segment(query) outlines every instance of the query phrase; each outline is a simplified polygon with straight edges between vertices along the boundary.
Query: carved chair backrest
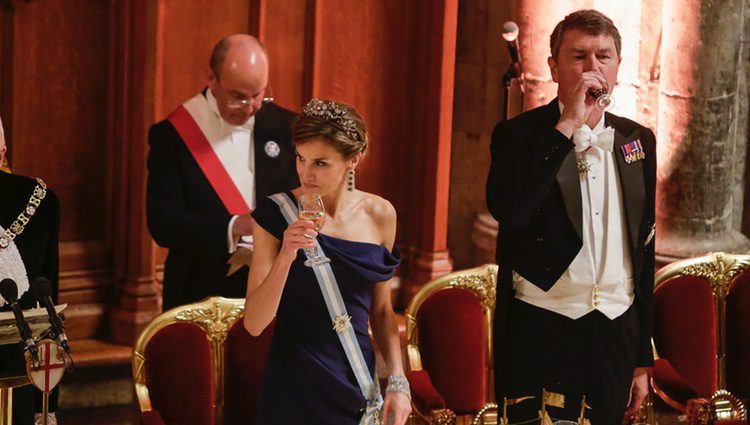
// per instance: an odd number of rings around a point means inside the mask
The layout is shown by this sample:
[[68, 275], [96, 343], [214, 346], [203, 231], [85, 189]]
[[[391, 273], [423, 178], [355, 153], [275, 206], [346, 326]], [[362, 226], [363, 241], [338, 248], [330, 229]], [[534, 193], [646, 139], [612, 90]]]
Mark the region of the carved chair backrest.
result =
[[[485, 404], [494, 401], [494, 382], [492, 356], [492, 327], [495, 305], [497, 266], [490, 264], [479, 267], [447, 274], [425, 284], [413, 298], [407, 310], [407, 353], [409, 370], [427, 370], [434, 385], [445, 399], [448, 407], [460, 413], [462, 409], [477, 411]], [[477, 376], [479, 383], [475, 388], [460, 385], [474, 380], [463, 378]], [[475, 396], [470, 396], [467, 392], [473, 392]]]
[[[175, 382], [170, 391], [180, 391], [207, 392], [201, 399], [211, 404], [207, 410], [201, 406], [192, 406], [200, 413], [209, 411], [211, 416], [200, 419], [205, 423], [221, 425], [223, 420], [224, 388], [224, 343], [231, 328], [243, 316], [244, 306], [244, 299], [228, 299], [220, 297], [211, 297], [203, 301], [174, 308], [156, 317], [142, 332], [135, 345], [132, 365], [135, 389], [141, 411], [159, 410], [158, 401], [162, 399], [161, 394], [154, 394], [153, 385], [159, 386], [159, 391], [165, 390], [163, 382], [171, 380]], [[170, 425], [169, 418], [172, 412], [160, 412], [166, 423]], [[186, 401], [180, 410], [188, 410], [193, 403]], [[189, 388], [179, 388], [180, 378], [192, 381], [182, 383]], [[159, 344], [149, 345], [152, 341]]]
[[[709, 398], [731, 393], [742, 398], [750, 397], [750, 284], [750, 255], [723, 253], [719, 252], [671, 263], [658, 271], [655, 277], [654, 301], [655, 305], [654, 341], [656, 354], [669, 360], [673, 367], [693, 384], [699, 396]], [[695, 370], [710, 370], [709, 376], [691, 376]], [[681, 355], [680, 350], [691, 354]]]

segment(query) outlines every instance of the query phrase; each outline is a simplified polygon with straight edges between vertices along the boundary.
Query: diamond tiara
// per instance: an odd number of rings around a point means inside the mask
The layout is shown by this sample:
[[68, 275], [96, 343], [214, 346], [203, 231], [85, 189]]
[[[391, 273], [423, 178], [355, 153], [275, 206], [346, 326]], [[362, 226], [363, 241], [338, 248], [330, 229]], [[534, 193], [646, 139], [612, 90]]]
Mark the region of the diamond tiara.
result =
[[348, 137], [354, 141], [362, 142], [361, 137], [358, 131], [355, 123], [348, 115], [347, 111], [340, 105], [332, 101], [322, 100], [317, 98], [311, 100], [302, 108], [302, 117], [314, 117], [321, 118], [338, 127], [345, 132]]

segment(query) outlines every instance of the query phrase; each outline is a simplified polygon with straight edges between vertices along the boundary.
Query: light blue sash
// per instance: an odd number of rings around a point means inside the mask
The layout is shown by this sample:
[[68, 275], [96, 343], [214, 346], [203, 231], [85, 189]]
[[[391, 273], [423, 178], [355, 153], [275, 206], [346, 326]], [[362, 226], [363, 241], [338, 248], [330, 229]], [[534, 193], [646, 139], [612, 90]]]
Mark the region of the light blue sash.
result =
[[[312, 267], [318, 282], [329, 313], [333, 328], [336, 332], [364, 397], [367, 401], [367, 406], [364, 414], [360, 421], [361, 425], [380, 424], [380, 411], [383, 401], [377, 380], [370, 376], [361, 350], [350, 322], [351, 318], [347, 313], [336, 279], [329, 262]], [[289, 225], [298, 219], [298, 211], [294, 201], [285, 193], [278, 193], [270, 197], [279, 207]], [[325, 255], [320, 245], [316, 241], [318, 257], [324, 257]]]

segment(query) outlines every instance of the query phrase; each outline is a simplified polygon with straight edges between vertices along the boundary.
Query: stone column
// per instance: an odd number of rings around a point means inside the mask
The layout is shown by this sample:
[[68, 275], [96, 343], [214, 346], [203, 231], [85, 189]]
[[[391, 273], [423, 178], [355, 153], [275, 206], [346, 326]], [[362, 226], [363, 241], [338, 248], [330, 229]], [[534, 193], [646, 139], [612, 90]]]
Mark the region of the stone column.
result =
[[[642, 0], [641, 5], [640, 27], [639, 34], [635, 34], [635, 43], [639, 60], [637, 74], [637, 96], [635, 121], [655, 131], [658, 127], [658, 110], [660, 67], [660, 43], [662, 30], [663, 0]], [[630, 53], [623, 51], [623, 61], [627, 60]]]
[[[464, 0], [459, 3], [455, 85], [454, 93], [449, 210], [448, 245], [456, 269], [463, 269], [486, 263], [495, 263], [495, 240], [497, 233], [497, 223], [486, 210], [485, 187], [490, 161], [489, 148], [491, 131], [502, 115], [502, 76], [511, 61], [506, 42], [501, 38], [503, 23], [511, 19], [511, 8], [508, 3], [491, 0]], [[521, 96], [515, 95], [511, 111], [521, 108]], [[491, 226], [487, 234], [484, 227], [477, 229], [477, 225], [480, 221]], [[512, 91], [519, 92], [519, 88], [515, 84]]]
[[[739, 102], [739, 115], [737, 129], [737, 140], [746, 143], [748, 139], [750, 118], [749, 107], [750, 93], [748, 89], [750, 83], [750, 0], [744, 0], [743, 11], [743, 36], [740, 47], [741, 54], [740, 59], [738, 98]], [[750, 171], [746, 166], [747, 156], [740, 154], [735, 157], [737, 169], [744, 170], [744, 173], [735, 173], [736, 182], [733, 186], [735, 191], [734, 202], [734, 209], [737, 213], [733, 224], [745, 234], [750, 233], [750, 196], [744, 196], [749, 191], [745, 184], [750, 178]]]
[[738, 95], [740, 68], [745, 65], [741, 60], [741, 48], [744, 0], [665, 0], [659, 109], [659, 140], [657, 151], [659, 158], [657, 182], [657, 254], [661, 262], [698, 255], [710, 251], [746, 251], [750, 242], [739, 230], [739, 224], [736, 197], [742, 197], [742, 183], [735, 177], [744, 173], [744, 162], [736, 159], [746, 155], [746, 137], [738, 137], [738, 127], [744, 128], [748, 123], [738, 121], [745, 103]]

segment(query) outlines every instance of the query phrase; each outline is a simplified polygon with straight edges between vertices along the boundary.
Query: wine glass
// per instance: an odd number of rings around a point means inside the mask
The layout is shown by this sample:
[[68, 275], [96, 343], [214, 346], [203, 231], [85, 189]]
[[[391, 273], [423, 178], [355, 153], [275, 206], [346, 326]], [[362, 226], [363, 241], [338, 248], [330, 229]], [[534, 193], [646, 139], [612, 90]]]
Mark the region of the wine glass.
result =
[[[323, 226], [325, 221], [325, 208], [321, 196], [316, 194], [302, 194], [299, 198], [299, 219], [312, 221], [316, 232], [320, 230]], [[330, 258], [318, 256], [317, 248], [305, 248], [304, 250], [308, 258], [304, 263], [306, 266], [311, 267], [329, 262]]]
[[597, 106], [605, 111], [610, 111], [615, 105], [615, 100], [613, 96], [609, 93], [607, 87], [604, 87], [600, 89], [590, 89], [588, 92], [589, 95], [593, 97], [596, 101]]

